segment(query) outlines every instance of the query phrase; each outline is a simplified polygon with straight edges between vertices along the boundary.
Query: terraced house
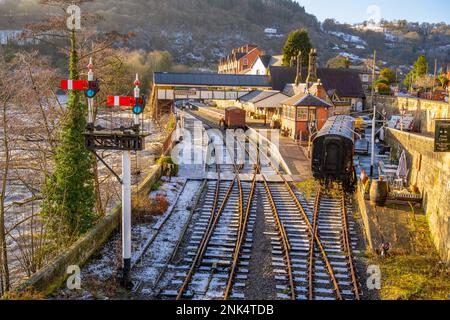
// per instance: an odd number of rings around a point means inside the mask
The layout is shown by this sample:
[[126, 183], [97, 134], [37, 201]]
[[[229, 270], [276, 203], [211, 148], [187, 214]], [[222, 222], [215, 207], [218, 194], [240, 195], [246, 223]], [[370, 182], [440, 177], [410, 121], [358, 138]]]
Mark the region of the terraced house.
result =
[[251, 68], [260, 55], [265, 55], [265, 51], [261, 50], [258, 46], [250, 44], [246, 44], [246, 45], [233, 49], [231, 53], [227, 56], [219, 61], [218, 74], [236, 74], [247, 73]]

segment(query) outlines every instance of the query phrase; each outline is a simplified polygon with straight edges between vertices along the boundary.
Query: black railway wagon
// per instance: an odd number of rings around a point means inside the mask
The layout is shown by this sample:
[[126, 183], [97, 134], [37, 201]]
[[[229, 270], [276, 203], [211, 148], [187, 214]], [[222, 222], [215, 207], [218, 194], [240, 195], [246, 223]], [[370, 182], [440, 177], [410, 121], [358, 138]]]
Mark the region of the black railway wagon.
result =
[[314, 178], [319, 180], [324, 184], [334, 181], [338, 182], [342, 182], [345, 188], [351, 188], [356, 181], [355, 176], [353, 159], [354, 153], [354, 118], [347, 116], [335, 116], [328, 119], [324, 126], [317, 134], [313, 141], [312, 150], [312, 170]]

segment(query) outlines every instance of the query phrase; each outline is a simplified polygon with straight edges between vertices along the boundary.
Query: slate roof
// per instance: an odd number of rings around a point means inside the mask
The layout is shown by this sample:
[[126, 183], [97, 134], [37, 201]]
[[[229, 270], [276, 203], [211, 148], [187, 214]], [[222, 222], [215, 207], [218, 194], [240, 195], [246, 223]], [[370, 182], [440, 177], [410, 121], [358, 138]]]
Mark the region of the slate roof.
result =
[[282, 104], [285, 105], [301, 107], [324, 107], [329, 108], [333, 107], [332, 105], [316, 96], [311, 94], [307, 94], [301, 93], [282, 101]]
[[[335, 90], [340, 97], [357, 98], [363, 98], [365, 96], [361, 80], [357, 71], [349, 69], [318, 68], [317, 75], [321, 81], [326, 91]], [[290, 83], [294, 83], [296, 76], [296, 67], [284, 67], [270, 66], [269, 70], [272, 88], [275, 90], [283, 91], [285, 86]], [[301, 82], [305, 82], [307, 77], [307, 68], [302, 68], [302, 78]]]
[[257, 90], [255, 90], [239, 98], [239, 101], [255, 103], [259, 102], [275, 95], [281, 92], [277, 91]]
[[208, 73], [177, 73], [155, 72], [154, 75], [154, 85], [173, 85], [206, 86], [229, 87], [270, 87], [270, 80], [269, 76], [259, 75], [224, 74]]
[[259, 57], [261, 60], [264, 66], [267, 68], [270, 66], [270, 63], [272, 59], [272, 56], [268, 55], [263, 55]]

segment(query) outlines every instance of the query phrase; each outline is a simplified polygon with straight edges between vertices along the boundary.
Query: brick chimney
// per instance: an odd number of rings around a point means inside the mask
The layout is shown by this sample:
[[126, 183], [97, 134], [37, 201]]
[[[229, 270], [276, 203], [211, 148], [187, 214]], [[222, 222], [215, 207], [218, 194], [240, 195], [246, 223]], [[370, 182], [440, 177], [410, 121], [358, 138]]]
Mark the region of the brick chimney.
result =
[[296, 74], [295, 85], [298, 86], [300, 84], [302, 76], [302, 53], [300, 50], [297, 56], [297, 67]]
[[294, 64], [295, 62], [295, 58], [293, 55], [290, 60], [290, 66], [291, 68]]
[[313, 94], [320, 98], [327, 101], [328, 95], [320, 79], [319, 79], [316, 81], [318, 82], [314, 84], [314, 90]]
[[313, 83], [317, 81], [317, 53], [316, 49], [312, 48], [309, 55], [309, 56], [308, 76], [306, 82], [309, 83]]

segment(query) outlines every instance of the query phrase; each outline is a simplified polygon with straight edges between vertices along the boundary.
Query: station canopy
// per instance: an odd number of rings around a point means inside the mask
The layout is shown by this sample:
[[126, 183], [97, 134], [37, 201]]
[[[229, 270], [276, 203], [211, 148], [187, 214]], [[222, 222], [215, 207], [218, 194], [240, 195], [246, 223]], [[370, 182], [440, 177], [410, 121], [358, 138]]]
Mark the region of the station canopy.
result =
[[203, 73], [178, 73], [156, 72], [154, 74], [154, 85], [179, 86], [197, 86], [220, 87], [252, 87], [250, 88], [256, 87], [271, 88], [270, 79], [268, 76], [256, 75], [225, 74]]

